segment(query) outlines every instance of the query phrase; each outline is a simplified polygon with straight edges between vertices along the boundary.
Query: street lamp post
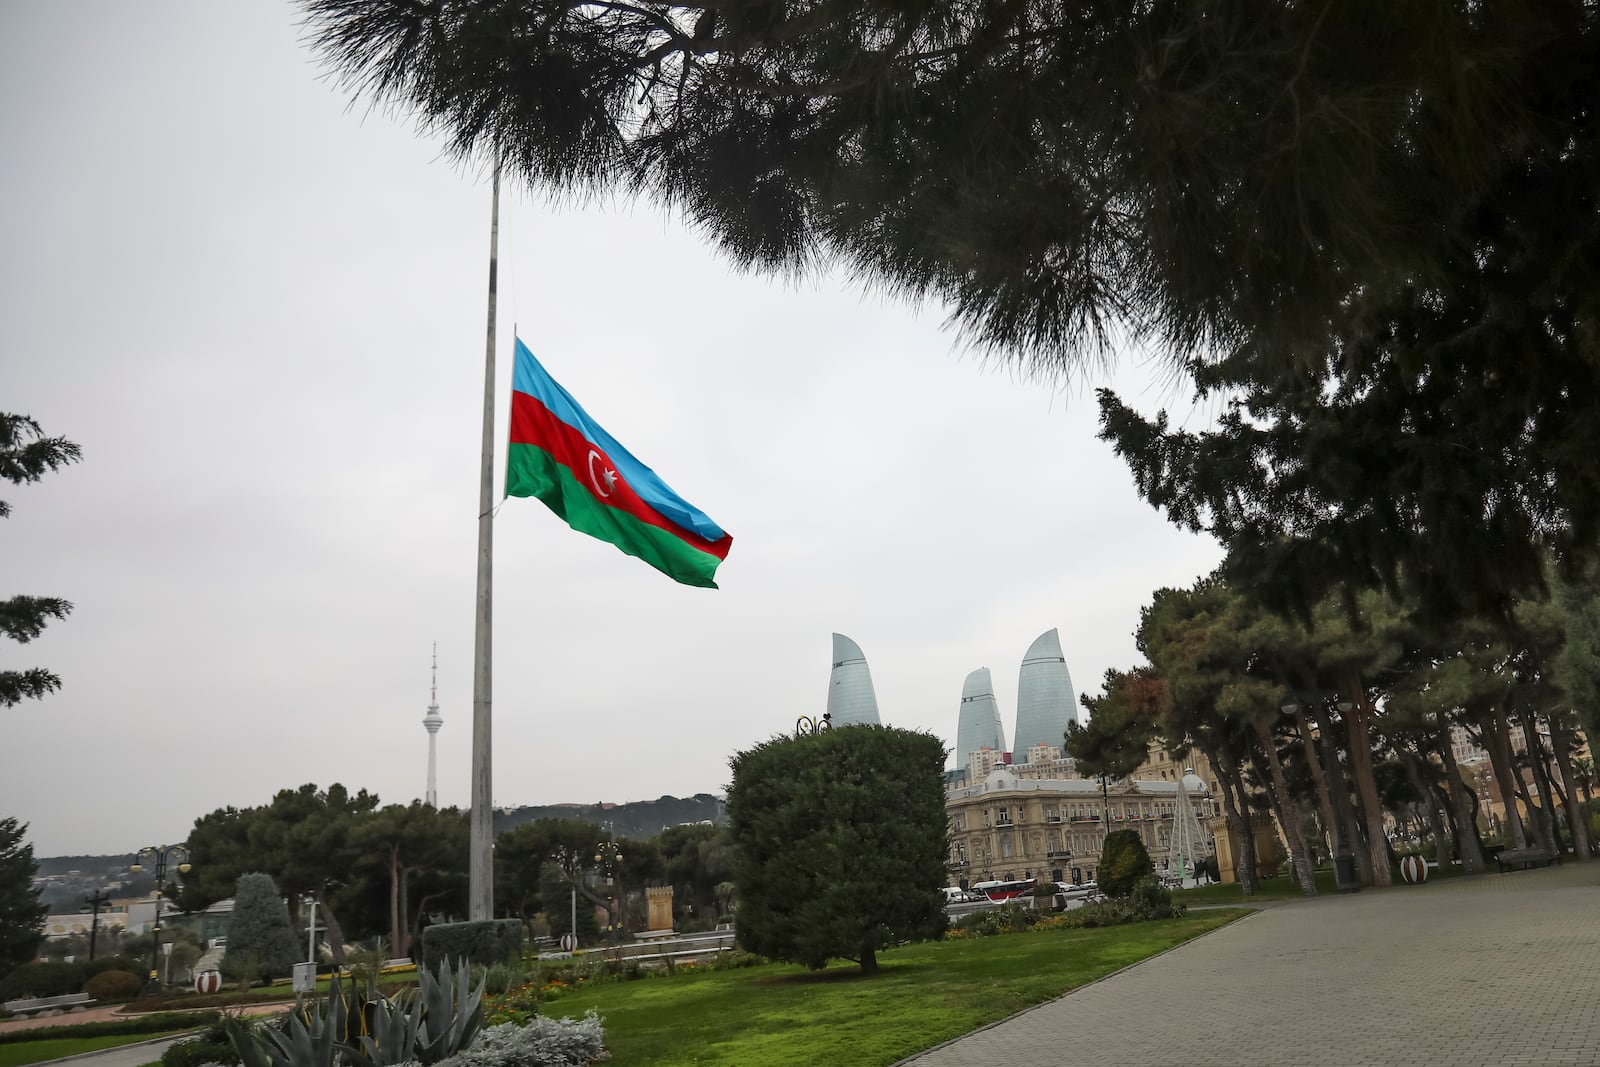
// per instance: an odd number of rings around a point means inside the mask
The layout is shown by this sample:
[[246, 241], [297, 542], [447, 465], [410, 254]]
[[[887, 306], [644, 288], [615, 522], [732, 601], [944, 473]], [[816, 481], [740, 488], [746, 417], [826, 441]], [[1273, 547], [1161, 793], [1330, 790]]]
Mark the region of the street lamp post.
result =
[[164, 885], [168, 868], [171, 864], [179, 874], [187, 873], [191, 868], [189, 851], [184, 844], [143, 847], [136, 855], [136, 862], [129, 868], [132, 873], [141, 873], [147, 864], [152, 866], [156, 884], [155, 899], [155, 913], [152, 931], [153, 939], [149, 977], [145, 989], [146, 995], [154, 995], [160, 988], [158, 965], [160, 949], [161, 917]]
[[605, 874], [607, 886], [608, 908], [608, 939], [614, 947], [617, 939], [618, 909], [615, 881], [616, 867], [623, 859], [619, 844], [611, 839], [598, 844], [594, 862], [609, 873]]
[[84, 897], [85, 904], [92, 910], [89, 950], [89, 958], [92, 962], [95, 958], [98, 926], [98, 912], [100, 908], [109, 902], [111, 898], [97, 889], [94, 893]]
[[820, 718], [809, 716], [801, 716], [797, 719], [796, 732], [796, 737], [803, 736], [809, 734], [815, 734], [831, 729], [831, 713], [825, 712]]

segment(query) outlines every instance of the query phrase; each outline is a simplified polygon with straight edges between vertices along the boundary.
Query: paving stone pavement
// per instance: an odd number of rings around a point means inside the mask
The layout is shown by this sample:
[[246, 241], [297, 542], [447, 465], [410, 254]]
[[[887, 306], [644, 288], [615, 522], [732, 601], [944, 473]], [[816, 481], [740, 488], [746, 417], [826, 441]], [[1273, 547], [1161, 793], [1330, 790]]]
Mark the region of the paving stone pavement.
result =
[[1428, 884], [1283, 903], [1096, 983], [906, 1061], [916, 1067], [993, 1067], [997, 1064], [1082, 1065], [1093, 1067], [1136, 1067], [1173, 1063], [1202, 1067], [1371, 1067], [1397, 1065], [1600, 1067], [1600, 861], [1544, 870], [1446, 879]]

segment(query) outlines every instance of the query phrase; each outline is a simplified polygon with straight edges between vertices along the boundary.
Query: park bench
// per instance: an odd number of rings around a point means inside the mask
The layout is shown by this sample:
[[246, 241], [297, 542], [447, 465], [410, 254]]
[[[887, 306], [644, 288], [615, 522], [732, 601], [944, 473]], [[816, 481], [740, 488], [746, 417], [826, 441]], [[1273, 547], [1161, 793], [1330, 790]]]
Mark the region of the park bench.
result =
[[1493, 858], [1503, 873], [1515, 870], [1526, 870], [1541, 866], [1547, 866], [1552, 863], [1560, 864], [1560, 857], [1542, 849], [1526, 848], [1522, 849], [1502, 850], [1494, 854]]
[[40, 1014], [58, 1014], [64, 1011], [81, 1011], [95, 1002], [86, 992], [48, 997], [22, 999], [5, 1002], [1, 1006], [7, 1012], [15, 1015]]

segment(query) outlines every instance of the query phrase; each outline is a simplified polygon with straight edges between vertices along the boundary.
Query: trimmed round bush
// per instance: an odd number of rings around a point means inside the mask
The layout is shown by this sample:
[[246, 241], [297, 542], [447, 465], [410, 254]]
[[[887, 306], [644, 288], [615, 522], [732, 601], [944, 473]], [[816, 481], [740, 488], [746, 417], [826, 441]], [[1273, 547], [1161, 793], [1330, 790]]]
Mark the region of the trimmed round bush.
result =
[[79, 965], [83, 968], [85, 979], [106, 971], [115, 970], [125, 971], [137, 975], [144, 975], [149, 965], [148, 958], [142, 961], [123, 954], [100, 956], [94, 960], [80, 961]]
[[126, 970], [106, 970], [92, 976], [86, 981], [83, 991], [96, 1001], [116, 1001], [130, 999], [138, 995], [142, 987], [142, 982], [138, 975]]
[[1130, 830], [1117, 830], [1107, 835], [1103, 844], [1098, 875], [1099, 888], [1107, 896], [1113, 898], [1126, 898], [1139, 880], [1153, 873], [1154, 868], [1147, 851], [1137, 832]]

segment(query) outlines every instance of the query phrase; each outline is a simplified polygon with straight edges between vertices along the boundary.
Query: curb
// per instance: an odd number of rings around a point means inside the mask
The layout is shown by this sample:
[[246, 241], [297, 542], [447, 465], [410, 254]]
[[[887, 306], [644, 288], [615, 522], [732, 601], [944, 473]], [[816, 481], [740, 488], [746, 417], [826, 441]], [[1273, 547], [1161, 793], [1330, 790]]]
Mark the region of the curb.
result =
[[1247, 921], [1261, 914], [1261, 909], [1251, 909], [1250, 913], [1215, 929], [1202, 933], [1145, 958], [1129, 964], [1052, 998], [1025, 1008], [1009, 1016], [983, 1025], [971, 1031], [946, 1040], [891, 1063], [888, 1067], [907, 1067], [922, 1057], [956, 1043], [1013, 1021], [1039, 1009], [1052, 1005], [1077, 993], [1109, 980], [1196, 942]]

